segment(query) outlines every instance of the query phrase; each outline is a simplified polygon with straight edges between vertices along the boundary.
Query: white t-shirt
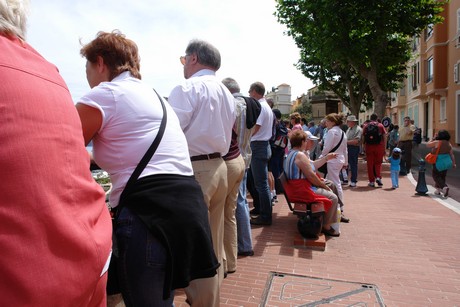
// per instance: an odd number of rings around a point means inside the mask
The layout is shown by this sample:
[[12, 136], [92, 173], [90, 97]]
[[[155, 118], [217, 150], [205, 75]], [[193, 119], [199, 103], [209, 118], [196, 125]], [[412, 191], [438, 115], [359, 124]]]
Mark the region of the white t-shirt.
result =
[[260, 125], [260, 129], [251, 137], [251, 141], [268, 141], [272, 137], [273, 131], [273, 117], [274, 115], [272, 110], [265, 99], [266, 98], [261, 98], [259, 101], [261, 105], [261, 112], [257, 118], [256, 125]]
[[[94, 160], [99, 166], [110, 174], [113, 187], [110, 196], [110, 205], [115, 208], [118, 204], [119, 198], [130, 176], [152, 143], [158, 132], [163, 115], [162, 107], [157, 95], [153, 89], [138, 79], [132, 77], [129, 72], [124, 72], [109, 82], [103, 82], [94, 88], [80, 99], [79, 103], [94, 107], [102, 112], [102, 126], [93, 139], [93, 148]], [[167, 116], [167, 122], [165, 131], [161, 141], [151, 160], [142, 173], [140, 177], [156, 174], [175, 174], [189, 176], [193, 175], [193, 171], [187, 148], [187, 142], [180, 126], [178, 118], [168, 103], [165, 101]]]
[[193, 156], [218, 152], [223, 156], [228, 152], [230, 146], [232, 130], [235, 120], [235, 103], [234, 98], [227, 88], [217, 78], [213, 70], [204, 69], [197, 72], [181, 85], [175, 87], [171, 92], [168, 100], [179, 118], [181, 127], [185, 134], [188, 142], [190, 156]]

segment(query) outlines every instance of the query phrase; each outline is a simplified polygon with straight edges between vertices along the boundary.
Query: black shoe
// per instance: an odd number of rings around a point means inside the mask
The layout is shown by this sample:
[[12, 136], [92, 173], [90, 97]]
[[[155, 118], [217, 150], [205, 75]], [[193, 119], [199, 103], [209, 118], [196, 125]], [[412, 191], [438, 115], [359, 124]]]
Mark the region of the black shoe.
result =
[[349, 223], [350, 221], [351, 220], [343, 215], [341, 215], [341, 219], [340, 222], [345, 223]]
[[250, 216], [253, 217], [258, 217], [260, 213], [259, 210], [258, 210], [254, 208], [251, 210], [250, 211]]
[[383, 186], [383, 184], [381, 180], [381, 178], [377, 178], [376, 181], [376, 182], [378, 185], [379, 186]]
[[321, 232], [327, 236], [335, 237], [339, 237], [340, 235], [341, 234], [337, 232], [332, 228], [331, 228], [327, 230], [325, 229], [321, 230], [323, 231]]
[[266, 220], [262, 219], [260, 216], [256, 218], [250, 220], [250, 224], [253, 225], [263, 225], [270, 226], [272, 224], [271, 220]]
[[242, 257], [252, 256], [254, 255], [254, 251], [252, 250], [250, 251], [242, 252], [238, 252], [238, 256], [244, 256]]

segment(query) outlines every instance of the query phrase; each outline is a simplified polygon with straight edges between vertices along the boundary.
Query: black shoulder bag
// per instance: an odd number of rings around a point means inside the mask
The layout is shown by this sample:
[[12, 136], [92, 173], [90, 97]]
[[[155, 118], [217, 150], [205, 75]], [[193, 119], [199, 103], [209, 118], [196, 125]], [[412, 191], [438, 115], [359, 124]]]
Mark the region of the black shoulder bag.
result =
[[163, 112], [163, 116], [159, 130], [153, 142], [131, 175], [120, 197], [119, 203], [116, 208], [111, 210], [112, 218], [112, 227], [113, 231], [112, 238], [112, 256], [110, 262], [108, 273], [107, 290], [107, 294], [110, 295], [116, 294], [121, 292], [118, 281], [117, 267], [118, 255], [118, 250], [116, 237], [115, 233], [116, 229], [116, 220], [124, 205], [123, 202], [132, 190], [133, 186], [138, 179], [140, 175], [147, 165], [158, 147], [164, 133], [167, 120], [167, 114], [165, 105], [159, 94], [154, 90], [158, 97], [162, 106]]
[[[327, 162], [325, 162], [322, 166], [318, 168], [318, 171], [324, 174], [325, 176], [327, 173]], [[329, 153], [332, 153], [336, 151], [341, 144], [344, 136], [344, 132], [342, 130], [342, 133], [341, 138], [339, 142]]]

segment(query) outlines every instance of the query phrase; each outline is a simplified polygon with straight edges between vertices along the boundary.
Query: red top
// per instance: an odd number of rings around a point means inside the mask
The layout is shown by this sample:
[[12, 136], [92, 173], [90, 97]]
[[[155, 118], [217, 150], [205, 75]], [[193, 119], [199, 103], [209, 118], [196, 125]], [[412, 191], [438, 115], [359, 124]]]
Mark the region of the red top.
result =
[[0, 35], [0, 228], [0, 300], [2, 306], [93, 306], [92, 299], [111, 248], [111, 223], [103, 191], [93, 179], [89, 171], [89, 157], [84, 145], [80, 121], [65, 83], [54, 66], [46, 61], [26, 43]]

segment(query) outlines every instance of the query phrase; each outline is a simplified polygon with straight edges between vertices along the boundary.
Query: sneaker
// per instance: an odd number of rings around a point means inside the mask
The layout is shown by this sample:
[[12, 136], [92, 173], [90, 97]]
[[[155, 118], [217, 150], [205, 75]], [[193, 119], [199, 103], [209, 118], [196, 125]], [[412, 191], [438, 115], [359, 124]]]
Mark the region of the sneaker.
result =
[[375, 187], [375, 183], [373, 182], [369, 182], [368, 185], [370, 187]]
[[381, 178], [377, 178], [376, 180], [376, 184], [377, 182], [378, 186], [382, 187], [380, 186], [383, 186], [383, 184], [381, 180]]
[[345, 180], [340, 183], [343, 185], [348, 185], [348, 180]]
[[352, 187], [356, 187], [357, 183], [355, 182], [351, 182], [349, 186]]
[[444, 197], [448, 197], [449, 189], [449, 187], [445, 186], [442, 190], [442, 192], [444, 196]]
[[434, 192], [434, 195], [441, 195], [441, 190], [437, 188]]
[[277, 195], [275, 194], [272, 199], [272, 203], [273, 202], [277, 203], [278, 202]]

